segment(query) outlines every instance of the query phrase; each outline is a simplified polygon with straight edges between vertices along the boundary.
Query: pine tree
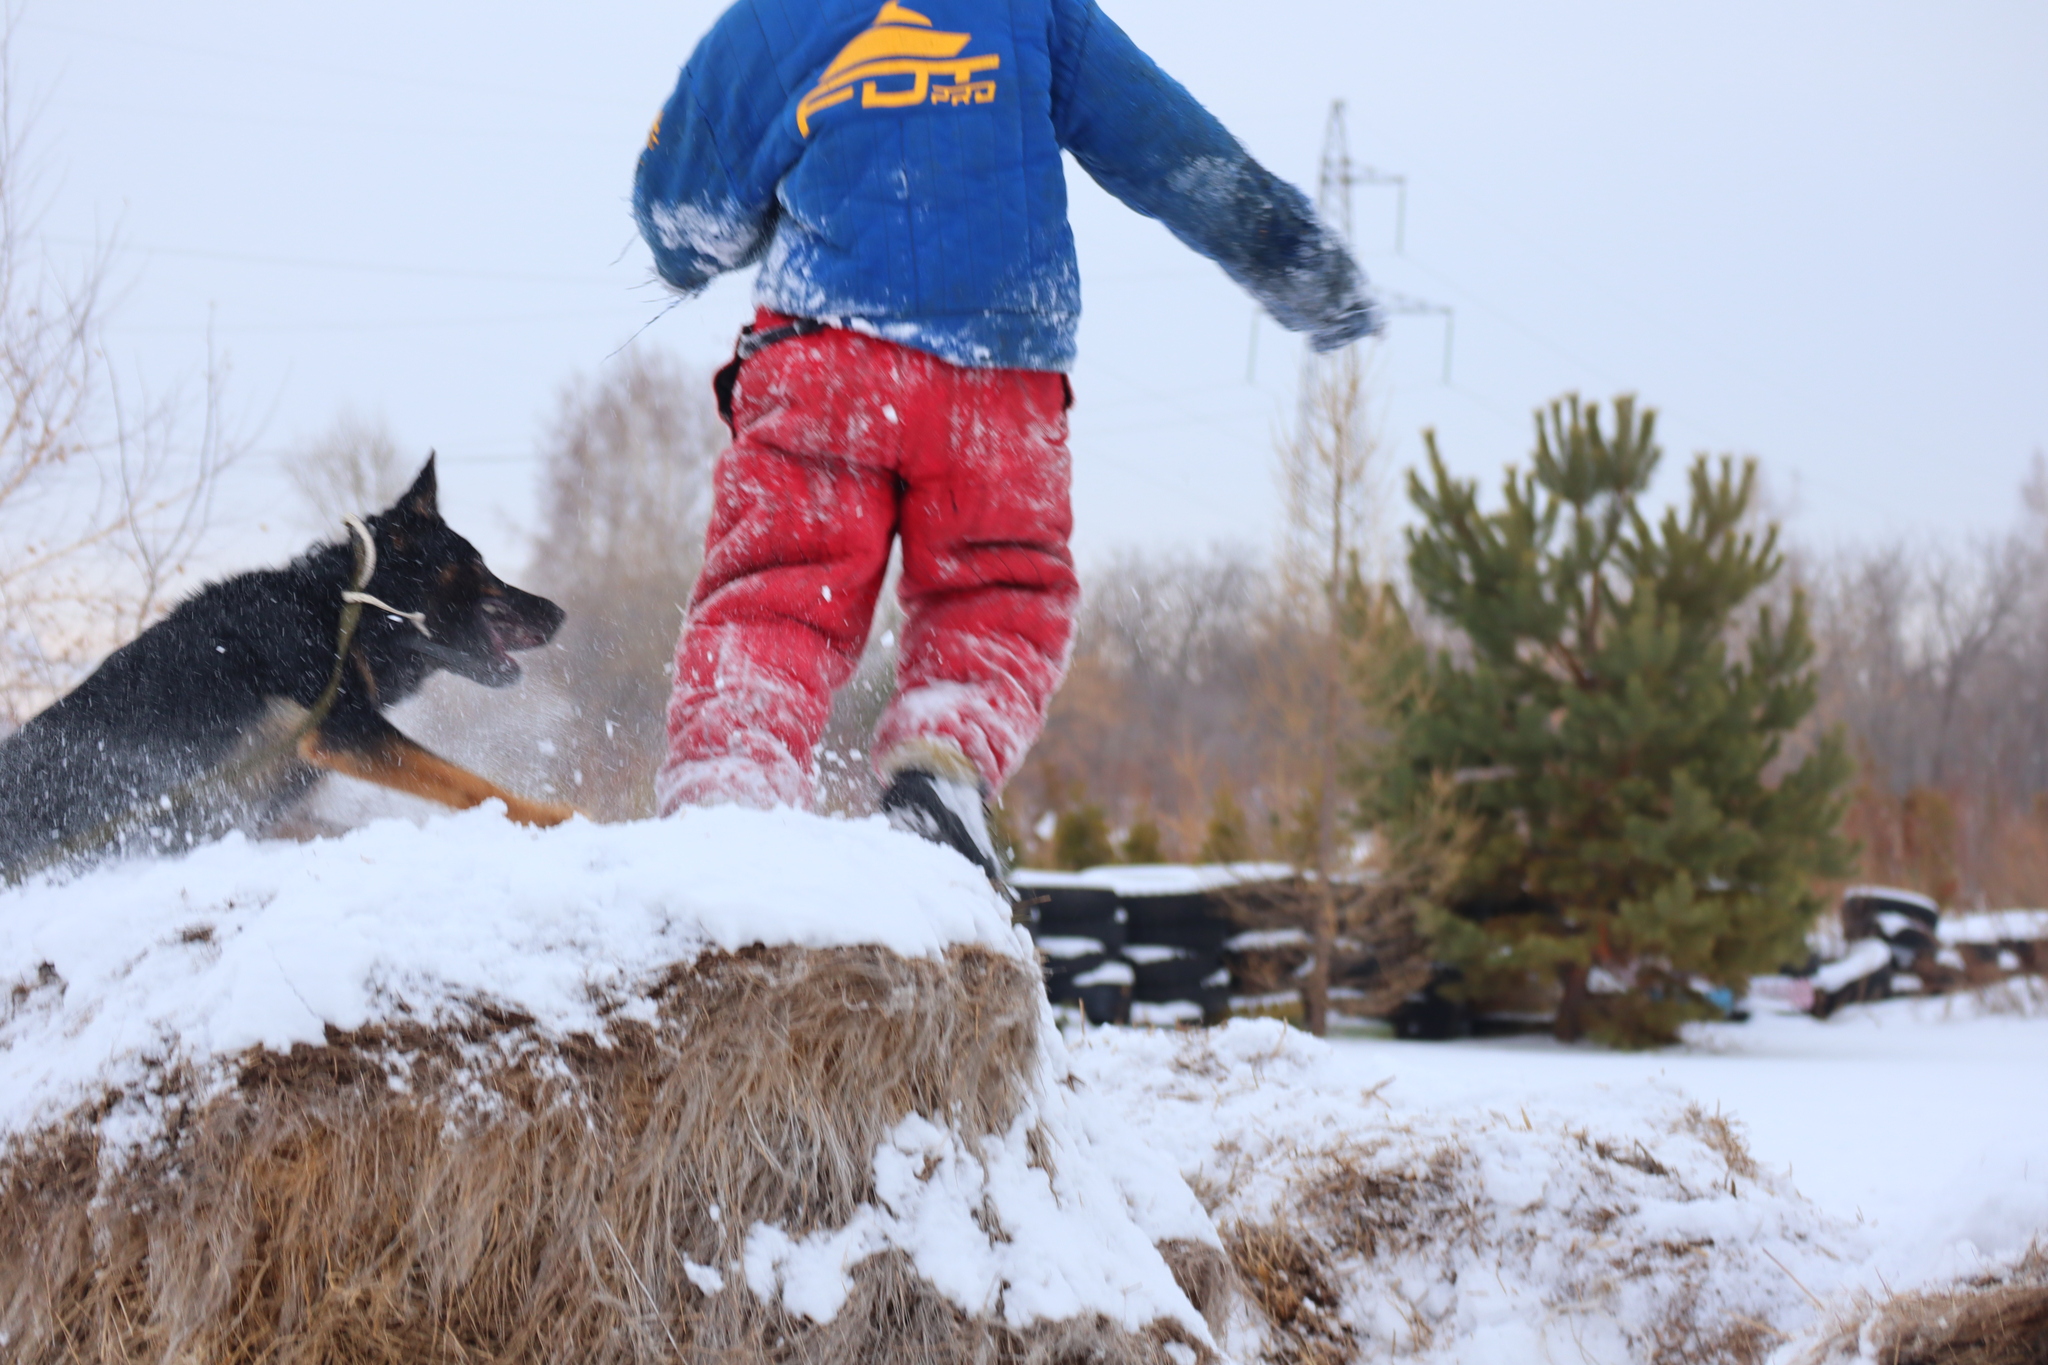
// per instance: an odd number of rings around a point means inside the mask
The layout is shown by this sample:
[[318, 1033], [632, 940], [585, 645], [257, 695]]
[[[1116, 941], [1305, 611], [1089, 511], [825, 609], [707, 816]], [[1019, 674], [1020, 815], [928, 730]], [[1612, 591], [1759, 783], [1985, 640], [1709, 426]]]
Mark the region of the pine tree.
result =
[[1054, 865], [1060, 869], [1077, 871], [1113, 863], [1116, 859], [1105, 812], [1099, 804], [1085, 803], [1058, 813], [1052, 840]]
[[1131, 825], [1126, 833], [1120, 850], [1122, 861], [1129, 864], [1157, 864], [1165, 861], [1162, 832], [1157, 822], [1149, 815], [1144, 815]]
[[1653, 412], [1618, 398], [1610, 436], [1597, 408], [1569, 397], [1540, 414], [1531, 470], [1508, 470], [1501, 510], [1482, 512], [1475, 483], [1451, 478], [1428, 432], [1429, 477], [1410, 474], [1410, 495], [1423, 521], [1407, 535], [1409, 571], [1421, 608], [1456, 632], [1450, 647], [1426, 650], [1408, 634], [1403, 667], [1382, 672], [1394, 680], [1390, 739], [1360, 778], [1367, 813], [1398, 843], [1412, 825], [1464, 823], [1463, 862], [1429, 920], [1439, 958], [1458, 969], [1467, 1000], [1541, 1002], [1555, 1009], [1556, 1034], [1639, 1046], [1673, 1039], [1681, 1022], [1713, 1012], [1693, 987], [1698, 979], [1740, 992], [1750, 976], [1803, 954], [1802, 936], [1820, 907], [1810, 883], [1845, 866], [1840, 826], [1850, 765], [1839, 735], [1798, 736], [1816, 701], [1807, 607], [1798, 590], [1768, 600], [1784, 566], [1775, 526], [1755, 527], [1756, 465], [1700, 456], [1689, 470], [1689, 501], [1655, 519], [1641, 504], [1660, 458]]
[[1205, 863], [1225, 863], [1247, 861], [1252, 857], [1248, 826], [1244, 812], [1229, 787], [1219, 787], [1213, 795], [1211, 815], [1198, 856]]

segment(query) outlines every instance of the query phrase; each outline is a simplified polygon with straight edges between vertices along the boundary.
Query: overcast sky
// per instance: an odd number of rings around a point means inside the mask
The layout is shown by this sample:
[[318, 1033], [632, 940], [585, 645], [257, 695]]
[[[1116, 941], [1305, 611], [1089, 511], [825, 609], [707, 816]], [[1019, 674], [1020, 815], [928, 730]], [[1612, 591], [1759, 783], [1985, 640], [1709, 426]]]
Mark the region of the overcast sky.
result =
[[[1434, 425], [1454, 466], [1489, 480], [1528, 451], [1530, 409], [1557, 392], [1637, 392], [1663, 411], [1670, 477], [1695, 449], [1757, 454], [1798, 534], [1817, 542], [1893, 533], [1966, 534], [2007, 524], [2031, 453], [2048, 444], [2048, 6], [2037, 3], [1372, 3], [1365, 0], [1108, 0], [1108, 11], [1270, 165], [1311, 189], [1330, 100], [1346, 100], [1354, 156], [1408, 184], [1404, 250], [1396, 253], [1396, 192], [1361, 189], [1355, 208], [1362, 261], [1382, 287], [1454, 310], [1450, 377], [1442, 316], [1399, 315], [1376, 358], [1379, 421], [1392, 468], [1417, 458], [1420, 428]], [[118, 233], [128, 288], [114, 335], [120, 357], [161, 380], [196, 367], [209, 323], [234, 364], [233, 397], [270, 453], [321, 428], [344, 406], [386, 417], [408, 447], [442, 451], [445, 510], [487, 548], [516, 559], [535, 481], [533, 449], [563, 379], [597, 367], [666, 303], [626, 212], [632, 159], [679, 66], [721, 6], [694, 0], [583, 5], [366, 0], [327, 6], [206, 0], [34, 0], [16, 26], [14, 60], [20, 88], [39, 97], [51, 250]], [[1090, 561], [1123, 547], [1272, 542], [1278, 512], [1270, 440], [1292, 392], [1298, 349], [1219, 274], [1069, 169], [1086, 296], [1075, 417], [1077, 548]], [[747, 314], [747, 282], [736, 279], [660, 318], [646, 339], [712, 367]], [[254, 461], [229, 506], [277, 524], [278, 486]], [[236, 559], [272, 558], [286, 544], [278, 526], [234, 540]]]

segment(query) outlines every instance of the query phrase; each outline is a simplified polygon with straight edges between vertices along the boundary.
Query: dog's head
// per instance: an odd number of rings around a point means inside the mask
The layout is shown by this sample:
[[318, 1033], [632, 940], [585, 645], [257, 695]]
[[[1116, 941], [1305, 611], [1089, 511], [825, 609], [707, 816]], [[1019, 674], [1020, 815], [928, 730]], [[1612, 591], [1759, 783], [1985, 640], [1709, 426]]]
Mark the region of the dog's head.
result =
[[[488, 569], [477, 549], [445, 523], [439, 514], [434, 456], [430, 455], [411, 488], [389, 508], [368, 519], [377, 549], [376, 571], [365, 591], [400, 611], [422, 613], [426, 632], [384, 616], [387, 626], [377, 632], [380, 644], [412, 651], [434, 667], [443, 667], [487, 686], [503, 687], [517, 680], [522, 672], [512, 653], [545, 645], [560, 627], [565, 614], [554, 602], [506, 584]], [[365, 624], [381, 614], [365, 608]]]

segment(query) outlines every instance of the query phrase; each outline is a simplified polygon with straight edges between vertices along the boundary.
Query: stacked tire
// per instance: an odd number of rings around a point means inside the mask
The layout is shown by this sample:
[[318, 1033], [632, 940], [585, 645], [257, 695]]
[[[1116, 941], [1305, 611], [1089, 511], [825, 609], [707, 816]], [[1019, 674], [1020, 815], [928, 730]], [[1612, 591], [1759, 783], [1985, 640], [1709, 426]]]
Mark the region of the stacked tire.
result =
[[1055, 1004], [1077, 1008], [1089, 1023], [1126, 1023], [1130, 1020], [1135, 972], [1122, 955], [1126, 942], [1126, 915], [1114, 892], [1097, 888], [1053, 885], [1019, 888], [1034, 905], [1036, 920], [1033, 935], [1043, 958], [1048, 997]]
[[1215, 895], [1200, 893], [1123, 896], [1127, 918], [1124, 957], [1133, 965], [1133, 1021], [1161, 1025], [1219, 1022], [1228, 1015], [1231, 975], [1223, 960], [1223, 949], [1233, 930], [1231, 920]]
[[[1139, 878], [1118, 888], [1112, 868], [1075, 875], [1026, 869], [1013, 874], [1012, 882], [1043, 960], [1048, 997], [1056, 1005], [1078, 1009], [1088, 1021], [1170, 1026], [1221, 1022], [1228, 1013], [1233, 983], [1224, 948], [1236, 928], [1223, 896], [1208, 891], [1183, 889], [1187, 879], [1171, 878], [1167, 889]], [[1123, 870], [1178, 873], [1182, 869]]]

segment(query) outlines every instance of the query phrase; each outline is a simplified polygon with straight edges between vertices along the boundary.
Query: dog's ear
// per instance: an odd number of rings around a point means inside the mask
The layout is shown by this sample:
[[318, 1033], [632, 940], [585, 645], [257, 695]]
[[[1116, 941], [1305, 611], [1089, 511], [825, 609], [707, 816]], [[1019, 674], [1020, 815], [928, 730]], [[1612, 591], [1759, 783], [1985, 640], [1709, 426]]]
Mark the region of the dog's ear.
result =
[[431, 451], [424, 465], [410, 488], [398, 501], [394, 509], [408, 516], [421, 519], [439, 519], [435, 455]]

